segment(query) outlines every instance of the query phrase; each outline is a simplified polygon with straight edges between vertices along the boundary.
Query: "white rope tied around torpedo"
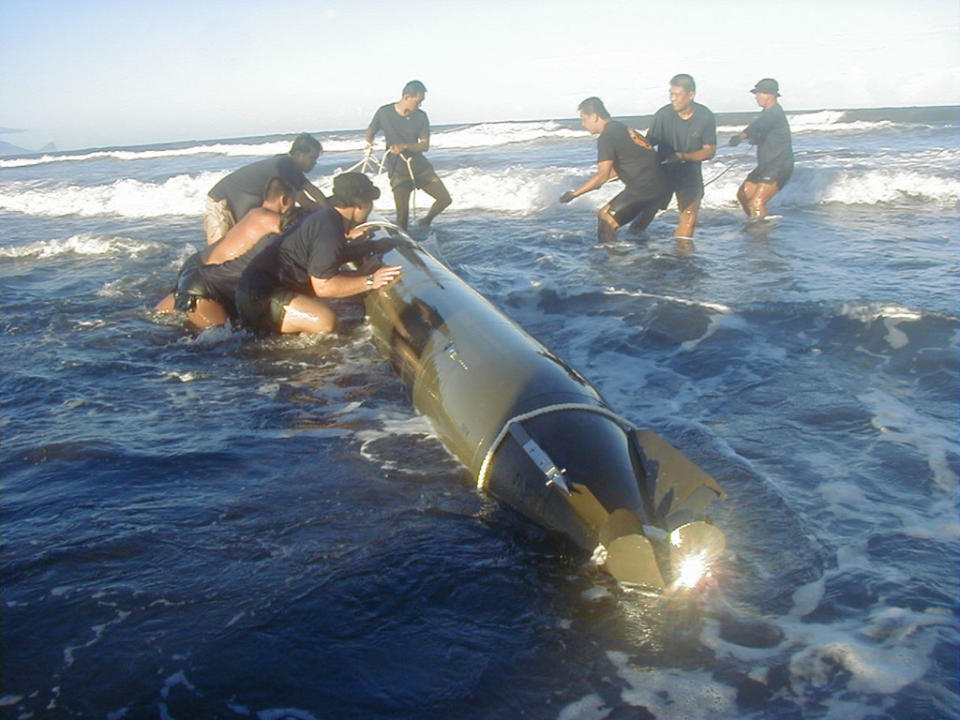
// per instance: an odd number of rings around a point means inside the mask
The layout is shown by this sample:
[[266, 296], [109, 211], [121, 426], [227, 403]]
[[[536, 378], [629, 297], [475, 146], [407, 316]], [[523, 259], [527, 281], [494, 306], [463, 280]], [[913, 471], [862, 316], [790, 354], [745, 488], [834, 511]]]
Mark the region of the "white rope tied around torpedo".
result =
[[564, 403], [542, 407], [513, 417], [506, 421], [490, 446], [485, 456], [477, 477], [477, 489], [485, 491], [488, 480], [487, 476], [493, 458], [509, 431], [512, 424], [548, 414], [565, 411], [585, 411], [599, 414], [615, 421], [626, 431], [635, 428], [634, 424], [628, 421], [621, 416], [606, 408], [593, 405], [574, 403]]

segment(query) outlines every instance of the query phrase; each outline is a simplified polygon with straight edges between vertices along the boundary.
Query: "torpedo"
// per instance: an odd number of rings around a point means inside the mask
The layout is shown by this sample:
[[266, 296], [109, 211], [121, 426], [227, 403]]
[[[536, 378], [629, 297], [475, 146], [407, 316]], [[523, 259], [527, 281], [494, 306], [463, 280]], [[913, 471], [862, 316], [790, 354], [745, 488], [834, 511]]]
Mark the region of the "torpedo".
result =
[[398, 227], [384, 221], [367, 224], [368, 237], [350, 251], [359, 267], [367, 269], [380, 262], [403, 266], [403, 275], [396, 283], [365, 295], [365, 311], [377, 349], [391, 364], [410, 393], [415, 408], [429, 419], [442, 444], [469, 470], [479, 490], [512, 507], [540, 525], [564, 535], [594, 555], [618, 582], [659, 590], [695, 585], [725, 547], [724, 534], [704, 515], [711, 501], [727, 496], [715, 480], [652, 430], [638, 428], [616, 413], [586, 379], [500, 311]]

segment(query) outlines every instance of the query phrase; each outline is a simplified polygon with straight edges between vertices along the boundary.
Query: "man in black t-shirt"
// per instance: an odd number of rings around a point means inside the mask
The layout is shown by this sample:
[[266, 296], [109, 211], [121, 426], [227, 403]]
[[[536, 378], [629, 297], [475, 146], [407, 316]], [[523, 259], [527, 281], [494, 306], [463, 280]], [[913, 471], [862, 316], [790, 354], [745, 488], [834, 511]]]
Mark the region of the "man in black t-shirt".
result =
[[686, 74], [679, 74], [670, 79], [670, 103], [656, 111], [646, 137], [651, 144], [656, 146], [672, 192], [676, 194], [680, 217], [674, 237], [685, 239], [692, 238], [704, 189], [700, 163], [714, 157], [716, 150], [716, 122], [713, 113], [706, 107], [694, 101], [696, 86], [693, 78]]
[[419, 108], [425, 97], [426, 87], [419, 81], [413, 80], [405, 86], [400, 100], [380, 107], [375, 114], [366, 132], [366, 141], [371, 147], [378, 132], [383, 131], [388, 152], [386, 164], [397, 211], [397, 224], [406, 230], [408, 224], [410, 196], [416, 188], [422, 189], [435, 200], [426, 216], [419, 221], [420, 226], [429, 226], [431, 220], [452, 203], [450, 195], [430, 164], [423, 155], [429, 148], [430, 127], [427, 114]]
[[291, 185], [297, 192], [294, 200], [306, 209], [312, 210], [325, 206], [327, 202], [324, 194], [306, 178], [305, 173], [313, 169], [322, 150], [321, 144], [311, 135], [304, 133], [296, 138], [287, 154], [270, 157], [240, 168], [221, 179], [208, 193], [204, 223], [208, 245], [216, 242], [251, 209], [261, 205], [267, 183], [272, 177], [280, 177]]
[[632, 133], [626, 125], [611, 118], [600, 98], [590, 97], [581, 102], [578, 108], [583, 126], [591, 133], [598, 135], [597, 173], [576, 190], [565, 192], [559, 200], [564, 203], [600, 187], [610, 180], [619, 177], [626, 188], [598, 211], [598, 239], [603, 242], [615, 239], [618, 228], [636, 218], [635, 227], [643, 230], [669, 199], [668, 187], [656, 153], [642, 137]]
[[380, 191], [363, 173], [347, 172], [335, 177], [330, 207], [321, 208], [304, 218], [253, 259], [241, 276], [236, 292], [236, 303], [242, 325], [260, 334], [281, 333], [330, 333], [336, 329], [337, 315], [324, 300], [348, 297], [385, 286], [400, 276], [401, 266], [382, 266], [368, 274], [340, 269], [346, 261], [346, 235], [357, 226], [365, 222]]
[[790, 129], [786, 116], [777, 99], [780, 95], [777, 80], [765, 77], [759, 81], [751, 91], [755, 96], [757, 104], [763, 109], [759, 117], [740, 133], [730, 138], [729, 145], [734, 146], [745, 139], [757, 145], [758, 165], [747, 177], [738, 189], [737, 199], [750, 219], [760, 219], [766, 217], [766, 203], [785, 185], [792, 175], [794, 162]]

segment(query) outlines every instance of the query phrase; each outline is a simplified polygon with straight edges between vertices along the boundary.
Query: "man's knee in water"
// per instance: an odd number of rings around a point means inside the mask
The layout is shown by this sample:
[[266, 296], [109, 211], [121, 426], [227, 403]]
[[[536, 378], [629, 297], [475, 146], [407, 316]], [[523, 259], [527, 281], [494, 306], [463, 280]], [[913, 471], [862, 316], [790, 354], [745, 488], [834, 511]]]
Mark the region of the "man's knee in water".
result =
[[610, 212], [610, 205], [608, 204], [599, 210], [597, 214], [598, 219], [614, 230], [622, 227], [615, 215]]

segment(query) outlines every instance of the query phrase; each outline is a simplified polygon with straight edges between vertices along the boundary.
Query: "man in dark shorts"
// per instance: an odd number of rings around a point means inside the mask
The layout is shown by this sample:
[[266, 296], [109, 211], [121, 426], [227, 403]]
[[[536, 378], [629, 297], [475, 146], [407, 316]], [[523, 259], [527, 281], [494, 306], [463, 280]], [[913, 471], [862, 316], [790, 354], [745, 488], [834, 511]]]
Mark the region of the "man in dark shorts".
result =
[[420, 226], [429, 226], [431, 220], [452, 203], [450, 195], [430, 164], [423, 155], [429, 148], [430, 127], [427, 114], [419, 108], [425, 98], [426, 88], [420, 81], [414, 80], [405, 85], [400, 100], [380, 107], [376, 112], [366, 132], [366, 141], [371, 147], [378, 132], [383, 131], [388, 152], [386, 165], [395, 201], [398, 225], [406, 230], [408, 224], [410, 196], [417, 187], [435, 199], [426, 216], [419, 221]]
[[676, 238], [691, 239], [696, 225], [699, 208], [704, 192], [701, 163], [714, 157], [717, 143], [715, 117], [708, 108], [694, 101], [696, 86], [692, 76], [685, 74], [679, 74], [670, 79], [670, 103], [656, 111], [646, 137], [651, 144], [656, 146], [672, 193], [676, 194], [680, 217], [675, 234]]
[[280, 177], [273, 177], [267, 184], [262, 205], [252, 209], [218, 241], [188, 258], [179, 271], [175, 290], [156, 306], [158, 312], [182, 311], [193, 328], [200, 329], [225, 324], [229, 319], [236, 323], [235, 289], [243, 271], [254, 257], [279, 236], [291, 218], [295, 192], [292, 186]]
[[381, 266], [370, 274], [340, 269], [347, 259], [347, 234], [366, 220], [380, 192], [365, 174], [348, 171], [335, 177], [330, 207], [320, 208], [301, 220], [255, 258], [241, 276], [235, 297], [242, 325], [260, 335], [278, 333], [330, 333], [336, 329], [337, 315], [324, 300], [348, 297], [384, 287], [401, 275], [401, 266]]
[[597, 143], [598, 148], [597, 173], [576, 190], [565, 192], [559, 200], [564, 203], [600, 187], [608, 181], [618, 177], [626, 187], [598, 212], [598, 241], [614, 241], [618, 228], [636, 218], [634, 226], [643, 230], [669, 199], [669, 191], [657, 154], [641, 136], [632, 134], [626, 125], [611, 118], [602, 101], [596, 97], [590, 97], [581, 102], [578, 108], [584, 128], [598, 136]]
[[305, 174], [313, 169], [322, 150], [321, 144], [311, 135], [302, 132], [294, 141], [289, 152], [261, 160], [232, 172], [215, 184], [207, 196], [204, 224], [208, 245], [216, 242], [251, 209], [261, 205], [266, 184], [273, 177], [278, 176], [292, 185], [297, 192], [294, 200], [308, 211], [327, 205], [326, 196], [306, 178]]
[[788, 181], [793, 174], [794, 164], [790, 127], [784, 111], [777, 98], [780, 96], [778, 82], [770, 77], [760, 80], [750, 92], [754, 93], [758, 105], [763, 109], [759, 117], [740, 133], [730, 138], [729, 145], [735, 146], [745, 139], [757, 146], [758, 165], [747, 177], [738, 189], [737, 199], [750, 219], [761, 219], [767, 216], [766, 204]]

